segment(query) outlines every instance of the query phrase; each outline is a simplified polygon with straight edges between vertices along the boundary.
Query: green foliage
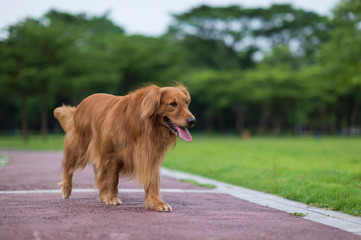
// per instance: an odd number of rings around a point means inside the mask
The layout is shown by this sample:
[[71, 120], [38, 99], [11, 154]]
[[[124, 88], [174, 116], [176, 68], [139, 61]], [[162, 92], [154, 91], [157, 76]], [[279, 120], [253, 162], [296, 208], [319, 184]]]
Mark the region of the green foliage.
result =
[[118, 87], [118, 91], [124, 94], [133, 89], [142, 86], [146, 83], [156, 83], [162, 85], [168, 84], [173, 81], [178, 80], [177, 77], [181, 72], [182, 57], [180, 52], [173, 43], [165, 38], [156, 38], [146, 37], [138, 35], [132, 36], [122, 36], [112, 43], [112, 53], [116, 70], [121, 79], [120, 83]]
[[361, 28], [360, 24], [361, 20], [361, 5], [359, 1], [349, 0], [340, 2], [334, 10], [334, 24], [336, 26], [331, 39], [324, 45], [322, 53], [320, 57], [320, 62], [327, 72], [327, 76], [331, 76], [337, 84], [337, 88], [340, 94], [347, 94], [350, 92], [359, 92], [361, 89], [361, 78], [360, 57], [359, 53], [361, 52]]
[[64, 58], [64, 48], [69, 43], [61, 37], [61, 30], [51, 28], [47, 28], [38, 21], [30, 19], [26, 19], [26, 20], [16, 25], [9, 28], [9, 37], [4, 44], [5, 46], [2, 68], [4, 82], [3, 83], [14, 89], [22, 91], [31, 92], [37, 91], [39, 89], [50, 80], [59, 80], [59, 77], [63, 71], [61, 64], [59, 64]]
[[332, 27], [328, 19], [313, 12], [295, 8], [288, 4], [274, 4], [267, 8], [243, 8], [240, 6], [216, 7], [212, 7], [204, 5], [194, 8], [184, 14], [174, 15], [176, 23], [169, 28], [169, 33], [179, 38], [185, 38], [189, 35], [196, 36], [202, 39], [221, 41], [235, 49], [240, 45], [245, 45], [252, 46], [263, 49], [264, 42], [260, 44], [256, 41], [265, 38], [269, 40], [267, 44], [271, 46], [284, 45], [290, 46], [292, 44], [297, 46], [297, 52], [307, 58], [312, 58], [319, 48], [322, 43], [328, 40], [330, 31]]
[[114, 94], [123, 94], [148, 84], [171, 85], [175, 81], [184, 82], [189, 88], [192, 98], [191, 110], [197, 117], [199, 124], [195, 127], [201, 130], [219, 130], [239, 134], [246, 129], [252, 132], [281, 134], [311, 132], [336, 133], [345, 132], [351, 133], [350, 126], [360, 126], [361, 86], [361, 71], [359, 55], [361, 43], [360, 18], [360, 3], [355, 0], [343, 0], [334, 8], [331, 18], [287, 4], [275, 4], [265, 8], [246, 8], [239, 6], [211, 7], [203, 5], [173, 16], [174, 21], [165, 34], [158, 37], [149, 37], [138, 35], [127, 35], [124, 29], [114, 24], [108, 17], [107, 13], [101, 16], [90, 17], [85, 14], [72, 14], [51, 10], [39, 19], [25, 19], [8, 27], [8, 37], [0, 41], [0, 131], [14, 131], [21, 127], [26, 137], [28, 130], [41, 128], [45, 136], [49, 126], [52, 130], [57, 125], [52, 115], [52, 110], [61, 103], [76, 105], [84, 98], [92, 93], [103, 92]]
[[202, 136], [194, 136], [192, 143], [178, 142], [177, 147], [167, 155], [164, 165], [167, 167], [219, 180], [225, 182], [275, 194], [292, 200], [304, 202], [311, 205], [328, 208], [355, 215], [361, 216], [361, 207], [359, 203], [361, 199], [360, 179], [361, 153], [359, 146], [361, 142], [360, 138], [324, 138], [320, 140], [313, 138], [252, 138], [246, 141], [238, 138], [233, 138]]
[[361, 46], [361, 13], [361, 6], [360, 1], [352, 0], [343, 0], [334, 8], [333, 15], [333, 21], [335, 28], [330, 40], [323, 46], [319, 59], [320, 66], [324, 69], [324, 78], [328, 78], [335, 89], [335, 96], [338, 102], [345, 103], [341, 105], [336, 105], [336, 111], [340, 112], [347, 117], [342, 119], [347, 126], [352, 126], [359, 125], [359, 111], [361, 103], [360, 90], [361, 92], [361, 62], [360, 58]]

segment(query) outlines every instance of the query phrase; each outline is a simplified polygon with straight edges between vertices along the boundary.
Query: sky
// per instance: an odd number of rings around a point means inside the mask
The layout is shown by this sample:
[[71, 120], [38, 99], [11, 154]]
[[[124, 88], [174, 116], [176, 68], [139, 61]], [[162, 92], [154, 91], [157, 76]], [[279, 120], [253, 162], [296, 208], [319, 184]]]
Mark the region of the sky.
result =
[[97, 16], [102, 15], [108, 11], [110, 19], [118, 25], [124, 28], [128, 34], [139, 34], [151, 36], [157, 36], [166, 32], [167, 28], [172, 22], [171, 14], [177, 14], [182, 13], [194, 7], [204, 4], [212, 6], [219, 6], [240, 5], [244, 7], [267, 7], [274, 3], [290, 3], [295, 7], [314, 11], [320, 14], [328, 15], [333, 7], [340, 1], [338, 0], [0, 0], [0, 29], [4, 30], [8, 26], [13, 24], [27, 17], [39, 18], [51, 9], [68, 12], [74, 14], [85, 13], [91, 16]]

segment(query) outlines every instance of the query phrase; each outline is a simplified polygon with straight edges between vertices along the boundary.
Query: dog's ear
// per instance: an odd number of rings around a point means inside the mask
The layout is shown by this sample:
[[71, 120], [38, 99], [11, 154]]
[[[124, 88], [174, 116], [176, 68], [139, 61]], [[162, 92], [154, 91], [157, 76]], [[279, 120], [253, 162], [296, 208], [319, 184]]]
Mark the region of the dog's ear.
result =
[[141, 118], [144, 119], [152, 117], [155, 114], [159, 107], [161, 97], [160, 88], [154, 85], [149, 87], [148, 87], [147, 91], [141, 103]]

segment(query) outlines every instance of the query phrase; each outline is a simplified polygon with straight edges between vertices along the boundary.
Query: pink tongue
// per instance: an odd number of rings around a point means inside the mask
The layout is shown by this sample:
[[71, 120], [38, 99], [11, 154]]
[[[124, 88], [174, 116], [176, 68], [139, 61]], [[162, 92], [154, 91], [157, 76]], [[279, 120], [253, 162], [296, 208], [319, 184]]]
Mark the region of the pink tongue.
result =
[[192, 137], [187, 128], [181, 128], [177, 126], [176, 126], [178, 133], [179, 137], [188, 142], [192, 141]]

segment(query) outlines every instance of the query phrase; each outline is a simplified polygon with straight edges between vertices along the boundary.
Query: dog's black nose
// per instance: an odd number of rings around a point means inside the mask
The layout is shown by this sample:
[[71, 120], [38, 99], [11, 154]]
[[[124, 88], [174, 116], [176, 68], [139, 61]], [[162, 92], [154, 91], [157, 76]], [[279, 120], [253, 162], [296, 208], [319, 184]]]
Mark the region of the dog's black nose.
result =
[[187, 119], [188, 127], [190, 128], [194, 126], [196, 122], [196, 119], [192, 117], [191, 117]]

